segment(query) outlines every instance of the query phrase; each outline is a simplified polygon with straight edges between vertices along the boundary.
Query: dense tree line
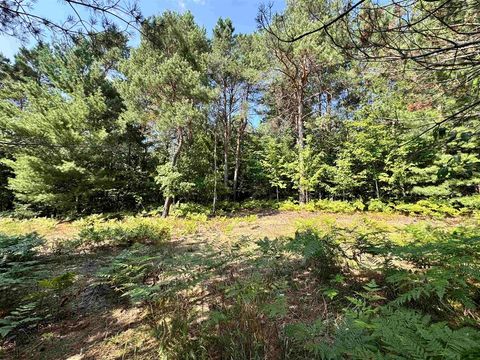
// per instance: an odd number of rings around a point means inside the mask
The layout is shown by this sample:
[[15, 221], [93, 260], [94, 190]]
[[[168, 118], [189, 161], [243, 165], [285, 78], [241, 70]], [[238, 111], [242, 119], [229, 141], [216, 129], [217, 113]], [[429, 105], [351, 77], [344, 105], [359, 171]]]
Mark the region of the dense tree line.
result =
[[[449, 199], [480, 193], [480, 121], [475, 111], [478, 98], [478, 74], [476, 68], [420, 70], [415, 59], [380, 61], [392, 50], [380, 45], [384, 38], [371, 27], [372, 17], [363, 12], [351, 13], [349, 21], [333, 24], [326, 32], [312, 31], [336, 15], [333, 1], [288, 1], [284, 13], [270, 16], [268, 26], [252, 34], [237, 34], [230, 19], [219, 19], [210, 38], [189, 13], [168, 12], [145, 20], [142, 25], [140, 46], [132, 49], [127, 47], [127, 37], [112, 26], [100, 33], [76, 36], [68, 42], [40, 43], [32, 49], [22, 49], [12, 61], [0, 58], [0, 198], [2, 210], [25, 207], [47, 214], [77, 214], [120, 209], [138, 210], [163, 204], [164, 216], [175, 201], [210, 202], [251, 198], [294, 198], [303, 203], [320, 198], [402, 201], [414, 201], [422, 198]], [[415, 44], [423, 49], [435, 46], [429, 36], [419, 36]], [[471, 8], [461, 18], [474, 23], [480, 11]], [[429, 9], [419, 6], [409, 19], [422, 18]], [[339, 41], [352, 38], [355, 46]], [[353, 37], [363, 30], [365, 39]], [[265, 13], [258, 20], [265, 25]]]

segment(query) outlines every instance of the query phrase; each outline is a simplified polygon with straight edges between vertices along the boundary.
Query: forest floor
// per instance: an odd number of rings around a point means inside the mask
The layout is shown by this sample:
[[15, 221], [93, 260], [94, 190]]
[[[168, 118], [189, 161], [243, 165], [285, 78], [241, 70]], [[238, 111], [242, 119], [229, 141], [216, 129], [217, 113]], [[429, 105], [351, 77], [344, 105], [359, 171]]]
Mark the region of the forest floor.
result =
[[[280, 335], [288, 324], [311, 323], [316, 319], [334, 316], [338, 311], [325, 294], [330, 285], [315, 273], [315, 269], [295, 254], [287, 254], [276, 246], [303, 228], [314, 227], [327, 233], [339, 228], [360, 233], [379, 231], [398, 237], [406, 236], [404, 230], [410, 226], [451, 228], [474, 220], [468, 219], [427, 219], [392, 214], [370, 213], [336, 214], [308, 212], [265, 212], [224, 218], [213, 218], [186, 226], [179, 220], [171, 219], [173, 237], [163, 244], [132, 250], [119, 247], [99, 248], [93, 251], [57, 252], [50, 249], [63, 241], [76, 237], [80, 228], [75, 222], [58, 222], [51, 220], [0, 220], [0, 232], [12, 234], [40, 233], [50, 245], [45, 250], [49, 274], [74, 273], [75, 279], [74, 286], [62, 295], [59, 315], [4, 343], [0, 353], [0, 357], [8, 359], [140, 359], [175, 358], [173, 354], [199, 353], [197, 348], [207, 347], [208, 358], [253, 358], [256, 352], [269, 359], [285, 358], [285, 339]], [[134, 266], [143, 262], [155, 263], [154, 270], [144, 274], [136, 290], [119, 280], [112, 286], [112, 264], [117, 264], [120, 258], [128, 265], [120, 265], [117, 276], [127, 266]], [[217, 334], [216, 340], [205, 340], [200, 332], [205, 330], [205, 325]], [[149, 294], [141, 293], [141, 300], [135, 302], [137, 291], [150, 291], [155, 287], [155, 302]], [[203, 338], [204, 345], [189, 346]], [[109, 271], [110, 284], [105, 283], [105, 273]], [[130, 291], [130, 297], [120, 296]], [[249, 305], [254, 297], [255, 307]], [[215, 320], [213, 314], [217, 314], [220, 319]]]

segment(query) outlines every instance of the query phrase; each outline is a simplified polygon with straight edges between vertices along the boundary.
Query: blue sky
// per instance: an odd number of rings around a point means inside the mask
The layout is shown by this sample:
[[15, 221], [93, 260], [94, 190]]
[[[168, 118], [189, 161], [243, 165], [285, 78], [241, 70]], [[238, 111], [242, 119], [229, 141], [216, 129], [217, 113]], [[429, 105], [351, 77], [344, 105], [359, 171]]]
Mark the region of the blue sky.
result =
[[[259, 0], [140, 0], [139, 3], [143, 16], [150, 16], [155, 14], [159, 14], [168, 9], [182, 12], [189, 9], [194, 15], [198, 24], [205, 27], [209, 33], [219, 17], [231, 17], [237, 32], [244, 33], [253, 32], [256, 28], [255, 16], [256, 17], [259, 5], [263, 2], [270, 2]], [[71, 12], [68, 7], [58, 0], [39, 0], [35, 6], [34, 13], [57, 21], [66, 18]], [[17, 39], [5, 36], [0, 36], [0, 52], [11, 59], [22, 44]], [[280, 10], [284, 7], [284, 0], [273, 0], [275, 9]]]

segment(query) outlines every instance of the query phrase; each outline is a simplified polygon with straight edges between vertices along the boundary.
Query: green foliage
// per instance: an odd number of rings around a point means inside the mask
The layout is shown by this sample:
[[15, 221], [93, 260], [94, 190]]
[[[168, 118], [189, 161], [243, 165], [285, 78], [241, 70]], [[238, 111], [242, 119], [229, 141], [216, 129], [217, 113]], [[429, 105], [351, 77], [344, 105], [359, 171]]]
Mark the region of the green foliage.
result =
[[315, 210], [325, 211], [329, 212], [338, 213], [351, 213], [357, 210], [361, 210], [364, 206], [361, 201], [357, 200], [353, 203], [345, 202], [347, 201], [329, 200], [318, 200], [314, 202], [314, 206]]
[[[480, 333], [472, 328], [450, 329], [445, 322], [432, 322], [430, 317], [408, 309], [393, 309], [386, 307], [368, 316], [363, 309], [355, 315], [349, 315], [338, 323], [331, 321], [327, 323], [318, 321], [312, 324], [295, 324], [287, 326], [285, 330], [287, 337], [291, 338], [296, 346], [301, 346], [303, 351], [302, 355], [312, 358], [327, 359], [347, 358], [356, 359], [460, 359], [472, 359], [478, 356], [480, 349], [478, 345]], [[323, 337], [324, 341], [317, 341]]]
[[[409, 231], [412, 237], [410, 241], [403, 245], [396, 245], [392, 244], [373, 247], [369, 250], [386, 257], [385, 258], [387, 281], [393, 288], [396, 304], [416, 303], [433, 311], [458, 311], [459, 308], [467, 310], [476, 308], [479, 294], [478, 284], [480, 283], [480, 246], [478, 234], [474, 228], [459, 228], [452, 230], [432, 229], [432, 228], [420, 229], [414, 227]], [[405, 262], [414, 268], [410, 270], [405, 269]]]
[[365, 208], [365, 206], [361, 200], [355, 200], [354, 202], [350, 202], [337, 200], [319, 199], [321, 200], [315, 200], [303, 205], [298, 204], [290, 200], [284, 201], [279, 204], [278, 209], [284, 211], [319, 211], [337, 213], [352, 213], [356, 211], [363, 211]]
[[[25, 51], [33, 57], [24, 63], [35, 71], [35, 76], [22, 77], [20, 82], [10, 78], [2, 87], [0, 97], [2, 138], [8, 142], [26, 144], [12, 148], [4, 162], [12, 171], [8, 186], [12, 190], [19, 205], [18, 214], [23, 204], [31, 205], [33, 211], [72, 213], [93, 209], [97, 206], [107, 210], [109, 206], [123, 207], [121, 203], [139, 205], [131, 192], [118, 191], [128, 182], [134, 191], [140, 193], [145, 169], [140, 163], [148, 155], [132, 156], [132, 150], [145, 149], [142, 136], [134, 126], [127, 125], [118, 119], [123, 106], [120, 97], [113, 87], [106, 68], [114, 68], [117, 60], [122, 56], [119, 47], [125, 47], [126, 39], [104, 43], [97, 37], [94, 44], [89, 40], [79, 38], [75, 45], [56, 44], [52, 46], [40, 45], [32, 51]], [[110, 41], [121, 34], [107, 31]]]
[[442, 202], [430, 200], [421, 200], [413, 204], [397, 204], [395, 207], [396, 210], [403, 213], [415, 215], [434, 216], [443, 216], [454, 217], [459, 215], [460, 213], [458, 210], [454, 208], [446, 202]]
[[34, 284], [36, 280], [42, 273], [42, 268], [36, 258], [39, 248], [45, 241], [35, 233], [23, 236], [7, 236], [0, 233], [0, 288], [1, 292], [0, 305], [3, 308], [8, 308], [11, 304], [15, 302], [15, 297], [22, 298]]
[[35, 325], [44, 318], [35, 314], [35, 311], [37, 304], [32, 302], [18, 307], [9, 314], [2, 319], [0, 319], [0, 337], [5, 338], [15, 330], [19, 328], [27, 328]]
[[1, 265], [6, 266], [10, 263], [18, 261], [27, 261], [32, 260], [37, 253], [38, 249], [44, 242], [37, 234], [33, 233], [25, 236], [7, 236], [0, 233], [0, 251]]
[[159, 286], [153, 286], [147, 282], [149, 279], [154, 282], [155, 273], [158, 269], [158, 264], [155, 256], [150, 255], [151, 251], [144, 244], [134, 244], [131, 248], [124, 250], [117, 256], [105, 267], [100, 270], [98, 274], [102, 283], [106, 283], [134, 302], [140, 302], [148, 300], [152, 300], [159, 290]]
[[341, 270], [342, 262], [341, 258], [342, 252], [336, 238], [333, 234], [320, 234], [318, 230], [312, 228], [299, 231], [297, 231], [294, 237], [287, 247], [292, 251], [298, 252], [302, 255], [307, 266], [311, 267], [319, 276], [326, 279], [330, 278]]
[[468, 211], [480, 210], [480, 195], [475, 195], [473, 196], [463, 197], [452, 199], [452, 203], [456, 203], [460, 204], [463, 209], [468, 209]]
[[376, 199], [372, 199], [368, 204], [368, 210], [371, 211], [378, 212], [382, 212], [389, 213], [393, 211], [391, 204], [386, 204], [382, 202], [383, 201]]
[[152, 219], [131, 217], [124, 220], [115, 220], [99, 221], [94, 219], [87, 222], [80, 231], [79, 236], [80, 243], [83, 245], [97, 245], [129, 246], [136, 243], [151, 244], [159, 245], [170, 239], [170, 228], [166, 223], [159, 219]]
[[240, 208], [242, 210], [253, 211], [272, 210], [277, 208], [278, 204], [277, 202], [269, 200], [255, 199], [250, 199], [252, 200], [248, 200], [241, 203]]
[[75, 275], [69, 272], [52, 278], [44, 278], [47, 273], [45, 265], [39, 257], [38, 251], [44, 243], [44, 239], [33, 233], [28, 235], [20, 236], [7, 236], [0, 233], [0, 288], [2, 296], [0, 298], [0, 309], [5, 315], [0, 321], [0, 334], [3, 338], [14, 335], [20, 329], [28, 329], [34, 327], [40, 322], [59, 314], [61, 300], [66, 291], [71, 287], [74, 281]]
[[202, 218], [202, 219], [206, 220], [206, 218], [210, 213], [211, 209], [203, 205], [194, 203], [182, 203], [176, 204], [172, 207], [172, 215], [182, 217], [198, 219]]

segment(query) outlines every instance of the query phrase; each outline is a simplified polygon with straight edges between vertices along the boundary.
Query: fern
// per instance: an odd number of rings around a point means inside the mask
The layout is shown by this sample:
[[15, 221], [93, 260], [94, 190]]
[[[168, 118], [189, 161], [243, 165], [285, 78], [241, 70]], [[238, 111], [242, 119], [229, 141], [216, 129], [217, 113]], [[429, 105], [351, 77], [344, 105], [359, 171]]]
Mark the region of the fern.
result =
[[356, 316], [350, 313], [339, 323], [317, 321], [311, 324], [295, 324], [287, 326], [285, 330], [286, 335], [296, 346], [300, 346], [309, 354], [308, 358], [331, 359], [339, 359], [343, 358], [356, 359], [461, 359], [480, 355], [480, 333], [472, 328], [451, 329], [444, 322], [432, 323], [430, 317], [409, 309], [399, 308], [383, 307], [379, 313], [372, 313], [365, 318], [363, 313]]

